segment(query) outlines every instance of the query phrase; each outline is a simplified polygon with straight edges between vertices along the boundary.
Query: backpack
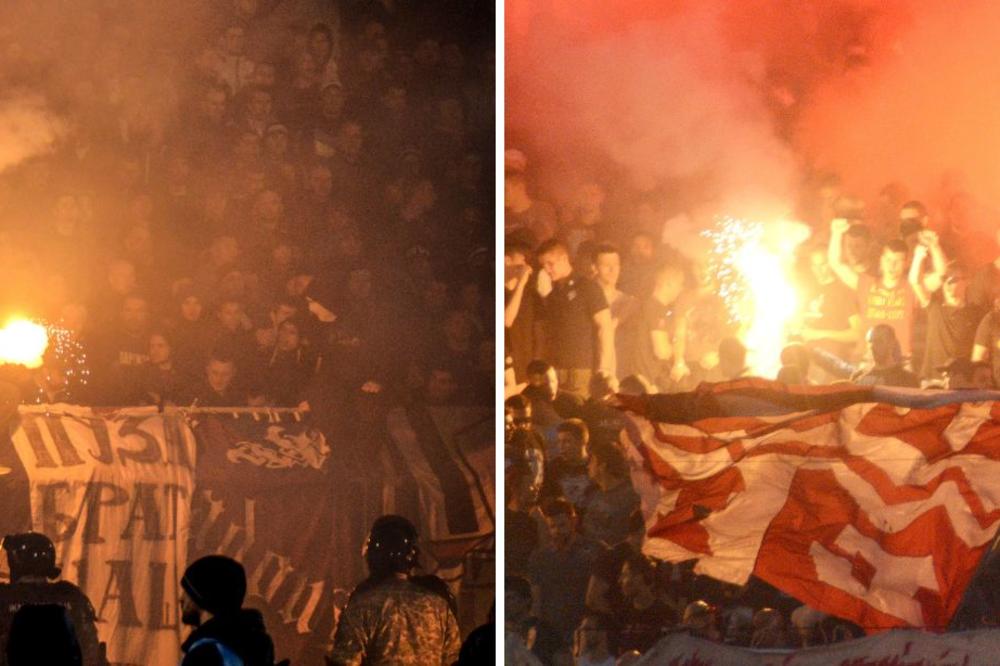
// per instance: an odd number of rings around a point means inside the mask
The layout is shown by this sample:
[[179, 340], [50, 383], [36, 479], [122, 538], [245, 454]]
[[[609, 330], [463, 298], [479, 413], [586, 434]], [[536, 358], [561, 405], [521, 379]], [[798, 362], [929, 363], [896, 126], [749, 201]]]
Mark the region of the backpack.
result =
[[188, 648], [188, 654], [194, 651], [199, 647], [205, 645], [210, 645], [214, 646], [222, 660], [223, 666], [244, 666], [244, 661], [237, 653], [223, 643], [213, 638], [207, 637], [196, 641]]

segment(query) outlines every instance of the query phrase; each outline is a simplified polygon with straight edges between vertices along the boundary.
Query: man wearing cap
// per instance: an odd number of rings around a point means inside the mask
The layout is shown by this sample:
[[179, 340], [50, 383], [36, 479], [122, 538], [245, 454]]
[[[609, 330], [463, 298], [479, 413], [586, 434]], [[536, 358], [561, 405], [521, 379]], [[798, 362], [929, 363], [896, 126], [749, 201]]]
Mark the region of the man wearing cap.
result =
[[274, 647], [259, 611], [242, 607], [246, 591], [246, 578], [243, 566], [231, 558], [219, 555], [210, 555], [198, 559], [187, 568], [180, 582], [183, 591], [181, 605], [183, 623], [194, 628], [181, 647], [184, 656], [180, 666], [229, 666], [237, 664], [244, 666], [272, 666], [274, 662]]
[[460, 637], [456, 617], [455, 602], [444, 582], [435, 576], [414, 576], [413, 572], [418, 565], [419, 554], [416, 529], [410, 521], [399, 515], [384, 515], [375, 521], [362, 552], [371, 574], [355, 588], [338, 624], [333, 649], [325, 660], [332, 666], [375, 666], [385, 664], [450, 664], [457, 660], [460, 648]]
[[96, 628], [96, 614], [90, 601], [80, 588], [67, 581], [49, 582], [61, 575], [61, 569], [55, 565], [55, 550], [52, 542], [46, 535], [31, 532], [6, 536], [3, 540], [3, 548], [6, 553], [11, 577], [11, 584], [0, 584], [0, 655], [6, 655], [12, 620], [17, 612], [25, 606], [57, 605], [63, 607], [72, 624], [86, 666], [105, 664], [104, 647], [98, 640]]

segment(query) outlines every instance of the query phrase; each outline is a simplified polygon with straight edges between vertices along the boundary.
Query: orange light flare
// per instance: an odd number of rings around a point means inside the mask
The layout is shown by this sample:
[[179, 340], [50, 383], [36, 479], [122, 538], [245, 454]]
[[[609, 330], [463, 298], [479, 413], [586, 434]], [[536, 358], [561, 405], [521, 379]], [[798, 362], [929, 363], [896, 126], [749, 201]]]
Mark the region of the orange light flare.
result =
[[6, 364], [21, 365], [31, 369], [40, 367], [43, 363], [43, 358], [49, 344], [49, 336], [45, 326], [29, 319], [18, 317], [11, 317], [0, 330], [0, 365]]
[[802, 302], [794, 271], [796, 249], [809, 235], [808, 227], [800, 223], [785, 221], [762, 223], [724, 216], [716, 219], [716, 228], [702, 233], [712, 242], [711, 269], [719, 281], [719, 292], [726, 304], [732, 321], [738, 324], [738, 336], [748, 350], [748, 366], [754, 375], [773, 378], [780, 367], [780, 354], [801, 315]]

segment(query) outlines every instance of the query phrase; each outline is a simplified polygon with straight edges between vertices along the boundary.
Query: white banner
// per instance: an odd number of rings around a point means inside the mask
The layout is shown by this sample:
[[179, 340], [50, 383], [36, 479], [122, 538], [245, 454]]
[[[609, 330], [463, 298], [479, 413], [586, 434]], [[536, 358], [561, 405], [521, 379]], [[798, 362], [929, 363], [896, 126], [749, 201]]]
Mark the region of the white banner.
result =
[[97, 613], [99, 638], [107, 644], [108, 659], [114, 664], [177, 664], [180, 656], [181, 629], [178, 604], [179, 582], [185, 566], [196, 449], [193, 435], [181, 416], [131, 409], [126, 414], [96, 413], [88, 408], [59, 405], [42, 408], [20, 407], [18, 426], [11, 438], [29, 479], [32, 528], [53, 538], [64, 579], [77, 583], [90, 598]]

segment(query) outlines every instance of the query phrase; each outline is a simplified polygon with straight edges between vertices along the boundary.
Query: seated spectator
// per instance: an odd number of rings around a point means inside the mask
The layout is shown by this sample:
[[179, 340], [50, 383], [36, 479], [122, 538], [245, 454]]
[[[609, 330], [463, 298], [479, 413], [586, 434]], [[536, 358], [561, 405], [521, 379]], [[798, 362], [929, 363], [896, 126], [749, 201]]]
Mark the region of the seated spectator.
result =
[[580, 531], [588, 538], [608, 544], [615, 544], [625, 539], [629, 530], [628, 518], [639, 505], [639, 498], [632, 486], [626, 461], [620, 449], [612, 444], [603, 443], [599, 444], [595, 443], [591, 448], [587, 471], [593, 484], [583, 500], [583, 518]]
[[907, 387], [919, 387], [919, 381], [915, 375], [904, 368], [902, 353], [893, 328], [886, 324], [878, 324], [869, 330], [866, 337], [872, 362], [872, 366], [867, 370], [858, 370], [851, 379], [855, 384], [871, 386], [880, 385]]

